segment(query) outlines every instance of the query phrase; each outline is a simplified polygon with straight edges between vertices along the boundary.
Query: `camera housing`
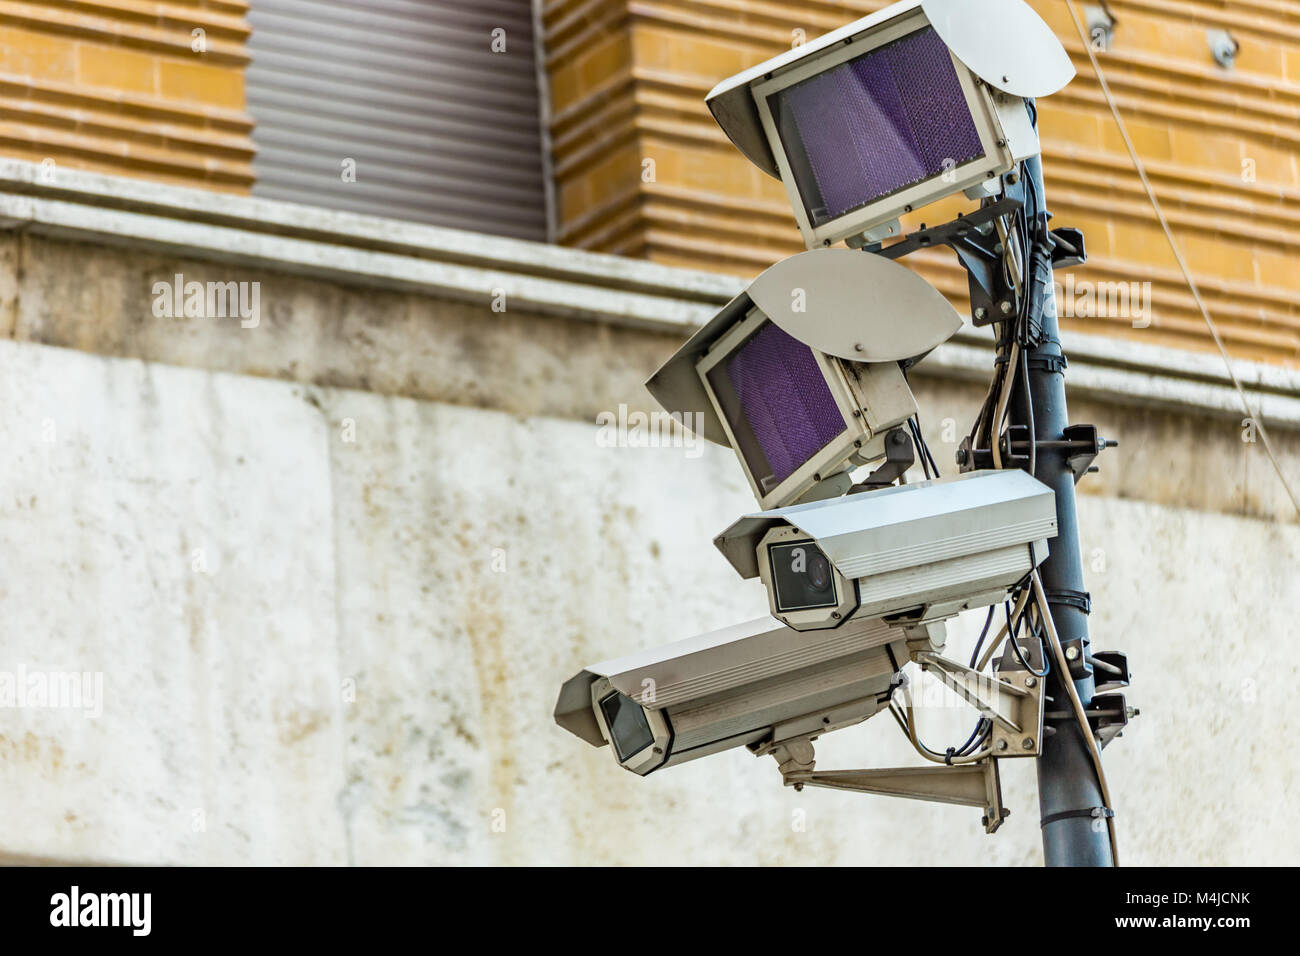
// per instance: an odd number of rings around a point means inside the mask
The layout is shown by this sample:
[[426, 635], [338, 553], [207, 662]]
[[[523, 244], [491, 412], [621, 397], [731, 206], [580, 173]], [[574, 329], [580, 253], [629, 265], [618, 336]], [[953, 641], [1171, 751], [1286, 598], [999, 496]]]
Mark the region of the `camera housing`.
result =
[[864, 234], [872, 240], [899, 233], [893, 223], [905, 213], [961, 192], [995, 188], [1001, 176], [1041, 150], [1024, 98], [1050, 95], [1068, 84], [1076, 72], [1061, 43], [1033, 9], [1020, 0], [903, 0], [722, 82], [706, 98], [714, 117], [736, 146], [761, 169], [784, 182], [807, 247], [812, 249]]
[[860, 618], [836, 630], [803, 634], [767, 617], [589, 667], [563, 684], [554, 713], [556, 723], [595, 746], [610, 745], [620, 766], [639, 775], [740, 746], [754, 748], [823, 733], [860, 723], [886, 707], [908, 650], [900, 632], [879, 620]]
[[668, 412], [694, 412], [704, 438], [734, 448], [760, 505], [769, 509], [847, 491], [847, 470], [884, 457], [886, 434], [918, 412], [902, 366], [931, 351], [961, 328], [961, 318], [942, 295], [914, 272], [883, 257], [845, 249], [795, 255], [769, 269], [693, 336], [647, 383], [648, 390]]
[[[836, 628], [856, 616], [932, 620], [1001, 602], [1012, 588], [1049, 555], [1048, 541], [1058, 533], [1054, 491], [1020, 469], [974, 472], [746, 516], [716, 538], [715, 544], [743, 578], [761, 577], [767, 589], [773, 615], [798, 631]], [[772, 573], [773, 548], [784, 548], [794, 541], [811, 543], [828, 559], [834, 569], [837, 605], [824, 600], [814, 607], [793, 608], [777, 577]], [[852, 584], [853, 604], [847, 603]]]

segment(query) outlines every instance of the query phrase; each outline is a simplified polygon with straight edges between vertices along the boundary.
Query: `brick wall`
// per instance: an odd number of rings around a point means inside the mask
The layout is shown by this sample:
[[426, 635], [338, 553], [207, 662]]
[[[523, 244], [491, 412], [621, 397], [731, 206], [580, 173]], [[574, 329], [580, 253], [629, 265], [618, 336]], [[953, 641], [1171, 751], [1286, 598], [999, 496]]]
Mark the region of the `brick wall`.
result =
[[[800, 34], [812, 38], [886, 5], [877, 0], [546, 0], [545, 11], [561, 242], [581, 247], [749, 275], [802, 248], [783, 187], [748, 164], [717, 129], [702, 100], [717, 81], [789, 48]], [[1300, 141], [1300, 7], [1268, 0], [1110, 0], [1118, 22], [1113, 51], [1101, 55], [1104, 69], [1193, 270], [1234, 355], [1300, 366], [1300, 271], [1290, 262], [1300, 238], [1300, 186], [1295, 155]], [[1031, 0], [1063, 40], [1081, 74], [1066, 91], [1040, 104], [1048, 187], [1056, 224], [1079, 226], [1087, 233], [1092, 259], [1077, 281], [1152, 282], [1152, 327], [1135, 329], [1131, 317], [1066, 319], [1073, 329], [1198, 350], [1214, 347], [1143, 193], [1063, 0]], [[960, 306], [966, 281], [951, 253], [939, 251], [915, 256], [913, 264]], [[1242, 44], [1235, 69], [1227, 72], [1212, 60], [1206, 30], [1226, 26]], [[954, 201], [923, 211], [930, 223], [951, 217], [962, 205]]]
[[41, 2], [0, 1], [0, 153], [17, 158], [233, 192], [247, 192], [251, 184], [252, 122], [245, 111], [243, 73], [247, 60], [246, 0], [45, 0]]

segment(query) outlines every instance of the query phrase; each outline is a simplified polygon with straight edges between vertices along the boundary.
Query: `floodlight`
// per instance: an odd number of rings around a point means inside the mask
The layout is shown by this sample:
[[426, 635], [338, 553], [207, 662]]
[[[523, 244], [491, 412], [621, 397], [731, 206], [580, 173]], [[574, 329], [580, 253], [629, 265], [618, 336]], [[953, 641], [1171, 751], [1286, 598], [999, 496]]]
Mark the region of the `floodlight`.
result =
[[[846, 476], [849, 469], [884, 457], [886, 434], [918, 412], [900, 364], [927, 354], [961, 328], [960, 317], [941, 294], [911, 270], [878, 256], [845, 249], [800, 254], [771, 267], [689, 340], [646, 384], [650, 392], [669, 412], [694, 412], [702, 437], [735, 449], [759, 502], [765, 509], [807, 500], [822, 484]], [[836, 494], [848, 489], [841, 481]]]
[[908, 658], [904, 634], [878, 620], [859, 619], [834, 632], [803, 635], [770, 618], [763, 618], [589, 667], [563, 684], [554, 713], [556, 723], [595, 746], [611, 745], [618, 764], [639, 775], [737, 747], [776, 744], [857, 724], [885, 708], [894, 689], [899, 668]]
[[864, 235], [871, 240], [898, 233], [894, 222], [905, 213], [966, 190], [977, 195], [1041, 149], [1025, 98], [1049, 95], [1066, 85], [1075, 74], [1067, 53], [1038, 14], [1020, 0], [904, 0], [723, 82], [706, 99], [720, 126], [751, 161], [786, 184], [803, 237], [809, 249]]

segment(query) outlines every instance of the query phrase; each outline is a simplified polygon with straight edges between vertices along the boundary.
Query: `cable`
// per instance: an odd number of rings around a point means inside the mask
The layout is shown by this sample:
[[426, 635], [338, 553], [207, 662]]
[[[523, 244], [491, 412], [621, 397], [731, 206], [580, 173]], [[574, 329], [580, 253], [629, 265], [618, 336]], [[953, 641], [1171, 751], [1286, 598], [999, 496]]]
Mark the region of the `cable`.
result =
[[[973, 741], [981, 737], [979, 723], [971, 737], [961, 748], [962, 752], [955, 748], [943, 754], [929, 749], [918, 739], [910, 691], [905, 683], [900, 688], [904, 696], [906, 717], [905, 721], [894, 709], [896, 705], [891, 701], [890, 708], [896, 719], [904, 729], [909, 739], [919, 754], [932, 762], [950, 765], [979, 762], [992, 752], [988, 747], [974, 752], [969, 750]], [[986, 719], [981, 718], [981, 724]]]
[[[1050, 665], [1044, 652], [1044, 670], [1040, 672], [1036, 671], [1028, 662], [1021, 651], [1019, 644], [1019, 631], [1026, 618], [1030, 619], [1028, 627], [1032, 635], [1039, 638], [1042, 648], [1042, 639], [1034, 628], [1030, 614], [1031, 608], [1027, 607], [1017, 620], [1010, 634], [1009, 643], [1017, 660], [1025, 670], [1037, 678], [1046, 678], [1050, 673]], [[1005, 605], [1008, 627], [1011, 628], [1011, 611], [1009, 600]]]
[[924, 436], [918, 412], [909, 422], [918, 451], [921, 455], [923, 467], [928, 460], [927, 477], [931, 474], [936, 478], [941, 477], [940, 470]]
[[915, 445], [920, 458], [923, 471], [927, 480], [932, 478], [930, 463], [924, 450], [924, 443], [919, 430], [915, 417], [908, 420], [908, 425]]
[[1098, 80], [1105, 99], [1115, 120], [1140, 179], [1191, 292], [1219, 351], [1247, 415], [1257, 427], [1267, 454], [1296, 511], [1300, 516], [1300, 503], [1275, 454], [1261, 415], [1252, 410], [1246, 393], [1232, 365], [1231, 359], [1192, 274], [1139, 156], [1099, 62], [1078, 15], [1072, 0], [1065, 1]]
[[[1008, 628], [1004, 625], [993, 642], [985, 651], [975, 670], [982, 672], [989, 661], [1000, 646], [1005, 635], [1009, 633]], [[1022, 614], [1030, 593], [1025, 587], [1019, 587], [1020, 595], [1013, 613], [1013, 617], [1018, 617]]]
[[996, 605], [990, 605], [988, 615], [984, 624], [978, 640], [973, 650], [968, 667], [974, 669], [978, 656], [990, 629], [996, 609]]
[[1010, 397], [1011, 388], [1015, 380], [1015, 376], [1011, 369], [1019, 363], [1020, 343], [1012, 341], [1011, 352], [1004, 372], [1002, 393], [995, 413], [994, 426], [995, 431], [991, 436], [991, 448], [994, 460], [995, 468], [1002, 469], [1003, 465], [1000, 447], [1003, 422], [1005, 418]]
[[[1060, 640], [1050, 613], [1044, 613], [1042, 617], [1059, 670], [1061, 683], [1065, 688], [1094, 765], [1103, 802], [1106, 809], [1113, 809], [1100, 752], [1070, 673]], [[1040, 608], [1048, 608], [1048, 601], [1037, 569], [1032, 574], [1034, 596]], [[1119, 866], [1118, 847], [1113, 817], [1106, 817], [1113, 865]]]
[[1027, 351], [1021, 351], [1021, 372], [1025, 406], [1027, 413], [1027, 423], [1029, 432], [1030, 454], [1030, 460], [1029, 475], [1036, 475], [1037, 461], [1037, 441], [1036, 426], [1030, 382]]

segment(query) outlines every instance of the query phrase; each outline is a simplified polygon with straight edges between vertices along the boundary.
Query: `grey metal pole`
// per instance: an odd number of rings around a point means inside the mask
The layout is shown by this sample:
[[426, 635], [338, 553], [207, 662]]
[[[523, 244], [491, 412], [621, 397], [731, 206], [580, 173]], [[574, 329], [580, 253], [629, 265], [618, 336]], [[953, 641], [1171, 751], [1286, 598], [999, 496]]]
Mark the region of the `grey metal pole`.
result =
[[[1090, 815], [1104, 804], [1086, 742], [1070, 707], [1063, 680], [1070, 678], [1054, 666], [1048, 681], [1048, 727], [1037, 769], [1044, 855], [1047, 866], [1114, 866], [1106, 821]], [[1084, 608], [1084, 584], [1075, 495], [1075, 479], [1064, 447], [1038, 449], [1035, 476], [1055, 491], [1059, 530], [1040, 572], [1053, 619], [1063, 646], [1085, 665], [1090, 656], [1087, 612]], [[1029, 400], [1038, 442], [1062, 442], [1069, 424], [1065, 384], [1065, 360], [1061, 345], [1050, 258], [1034, 255], [1033, 283], [1046, 293], [1034, 299], [1043, 342], [1028, 353]], [[1024, 174], [1031, 179], [1040, 209], [1025, 211], [1046, 214], [1045, 191], [1040, 158], [1025, 162]], [[1089, 666], [1087, 676], [1073, 682], [1085, 709], [1094, 695], [1094, 681]], [[1020, 401], [1012, 407], [1016, 424], [1026, 424], [1029, 410]]]

